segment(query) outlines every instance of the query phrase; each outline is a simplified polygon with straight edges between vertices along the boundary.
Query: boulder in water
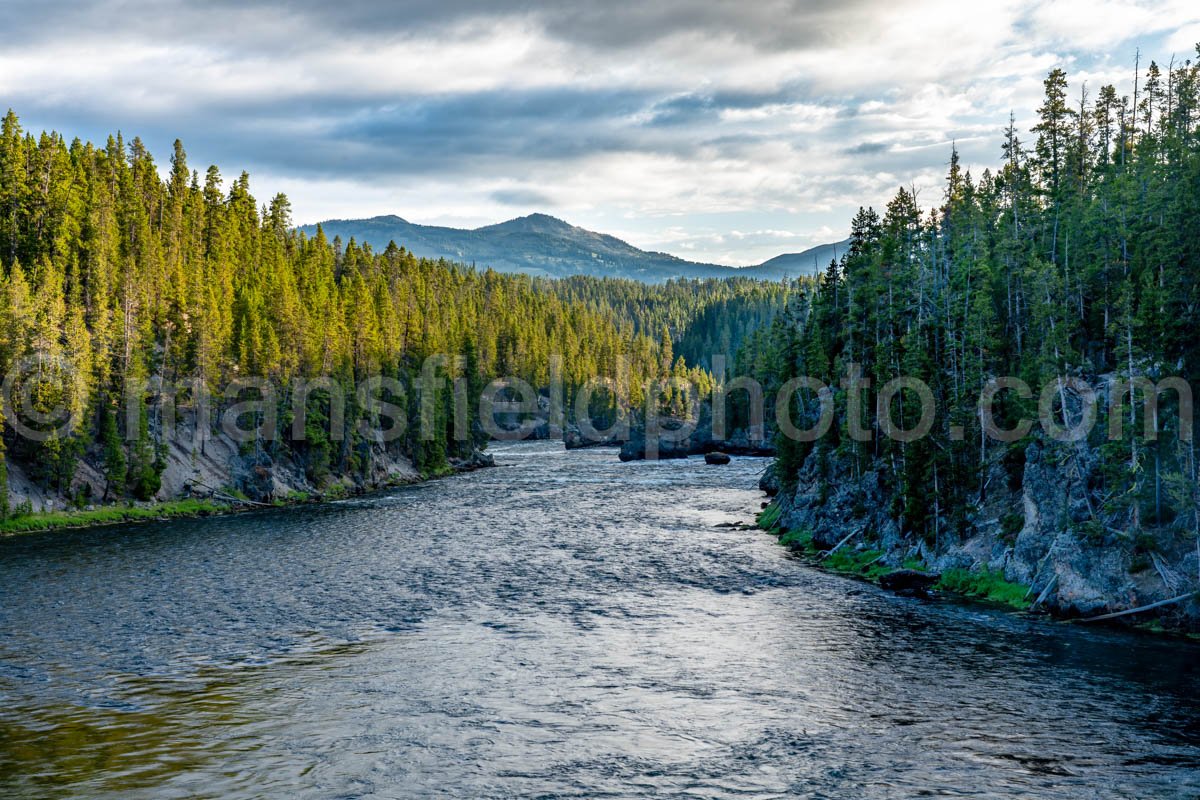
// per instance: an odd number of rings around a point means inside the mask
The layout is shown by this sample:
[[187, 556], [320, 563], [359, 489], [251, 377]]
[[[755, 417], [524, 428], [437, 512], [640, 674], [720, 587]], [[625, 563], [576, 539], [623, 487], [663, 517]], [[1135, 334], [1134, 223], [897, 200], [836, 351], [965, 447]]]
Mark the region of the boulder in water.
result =
[[704, 454], [706, 464], [715, 465], [723, 465], [731, 463], [731, 457], [723, 452], [718, 451], [715, 451]]
[[[639, 432], [620, 446], [619, 459], [624, 462], [647, 459], [649, 455], [644, 434]], [[677, 459], [684, 459], [693, 454], [691, 446], [687, 442], [682, 443], [668, 440], [659, 442], [657, 451], [653, 453], [654, 460]]]
[[911, 569], [898, 569], [880, 576], [879, 582], [882, 587], [892, 591], [908, 593], [924, 593], [940, 579], [940, 574]]

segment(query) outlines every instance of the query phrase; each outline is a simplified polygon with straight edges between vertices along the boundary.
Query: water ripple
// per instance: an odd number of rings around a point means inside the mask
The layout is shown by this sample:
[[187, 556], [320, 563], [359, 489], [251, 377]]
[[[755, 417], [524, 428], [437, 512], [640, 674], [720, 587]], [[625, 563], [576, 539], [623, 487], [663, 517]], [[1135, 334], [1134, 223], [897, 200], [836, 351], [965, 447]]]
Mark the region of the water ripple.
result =
[[237, 798], [576, 797], [831, 798], [988, 797], [1195, 797], [1200, 795], [1200, 651], [1187, 645], [1105, 631], [1086, 631], [973, 608], [903, 599], [808, 569], [762, 533], [719, 526], [749, 521], [761, 498], [753, 486], [763, 462], [739, 458], [727, 467], [708, 467], [698, 460], [620, 464], [611, 450], [565, 453], [549, 444], [498, 447], [498, 469], [340, 503], [208, 519], [0, 540], [0, 795], [6, 798]]

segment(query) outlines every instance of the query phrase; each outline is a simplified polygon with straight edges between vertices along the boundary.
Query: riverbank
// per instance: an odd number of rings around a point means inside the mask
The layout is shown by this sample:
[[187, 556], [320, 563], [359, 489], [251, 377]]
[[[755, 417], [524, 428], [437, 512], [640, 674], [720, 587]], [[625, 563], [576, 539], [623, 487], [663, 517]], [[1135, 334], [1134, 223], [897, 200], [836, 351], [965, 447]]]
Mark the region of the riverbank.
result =
[[123, 524], [233, 514], [257, 509], [286, 507], [307, 504], [313, 504], [369, 495], [390, 489], [439, 479], [494, 466], [494, 462], [485, 453], [478, 453], [474, 458], [453, 463], [434, 473], [396, 478], [390, 481], [358, 486], [341, 482], [334, 483], [327, 491], [292, 491], [263, 503], [216, 490], [209, 496], [147, 502], [103, 505], [87, 508], [23, 512], [0, 520], [0, 537], [63, 530], [81, 529]]
[[[901, 571], [912, 571], [930, 576], [929, 589], [934, 593], [966, 602], [977, 603], [1018, 612], [1047, 614], [1063, 621], [1087, 623], [1093, 619], [1058, 613], [1045, 603], [1047, 592], [1035, 593], [1032, 587], [1007, 580], [1002, 572], [985, 566], [978, 569], [955, 567], [938, 572], [920, 558], [907, 558], [898, 566], [886, 562], [888, 551], [867, 546], [823, 548], [809, 530], [785, 528], [781, 523], [783, 508], [774, 500], [755, 517], [757, 527], [778, 537], [779, 542], [817, 569], [880, 586], [886, 583], [886, 577]], [[1192, 640], [1200, 640], [1200, 634], [1186, 627], [1165, 623], [1163, 618], [1149, 615], [1154, 609], [1146, 609], [1146, 617], [1140, 619], [1134, 614], [1095, 621], [1149, 633], [1173, 635]]]
[[[980, 468], [983, 478], [978, 492], [963, 500], [933, 495], [920, 499], [906, 496], [884, 464], [856, 462], [852, 456], [822, 449], [809, 455], [784, 487], [772, 468], [759, 484], [779, 508], [779, 527], [811, 533], [815, 546], [824, 551], [873, 549], [884, 553], [881, 562], [896, 570], [912, 559], [970, 592], [998, 596], [1010, 601], [1013, 590], [998, 581], [1024, 587], [1020, 600], [1063, 619], [1094, 620], [1116, 618], [1123, 622], [1157, 622], [1164, 628], [1200, 634], [1200, 543], [1194, 515], [1184, 515], [1161, 521], [1111, 507], [1097, 491], [1103, 480], [1096, 450], [1083, 443], [1062, 443], [1037, 437], [1011, 450], [994, 450]], [[925, 514], [921, 523], [914, 523], [913, 513]], [[989, 575], [998, 580], [982, 580], [972, 575]]]
[[[779, 524], [782, 510], [778, 503], [772, 503], [756, 517], [756, 525], [778, 537], [780, 544], [803, 556], [815, 566], [830, 572], [864, 580], [879, 585], [881, 578], [899, 569], [928, 572], [928, 565], [918, 558], [905, 559], [899, 567], [885, 563], [886, 551], [869, 547], [826, 550], [820, 547], [810, 532], [799, 529], [786, 529]], [[935, 591], [1020, 611], [1030, 610], [1036, 601], [1029, 587], [1006, 580], [1001, 574], [985, 568], [979, 571], [957, 568], [937, 574], [937, 579], [930, 588]]]
[[123, 506], [104, 506], [96, 508], [64, 511], [32, 512], [0, 520], [0, 536], [13, 535], [67, 529], [84, 528], [143, 521], [160, 520], [183, 517], [197, 517], [230, 512], [235, 507], [230, 504], [203, 500], [189, 499], [184, 500]]

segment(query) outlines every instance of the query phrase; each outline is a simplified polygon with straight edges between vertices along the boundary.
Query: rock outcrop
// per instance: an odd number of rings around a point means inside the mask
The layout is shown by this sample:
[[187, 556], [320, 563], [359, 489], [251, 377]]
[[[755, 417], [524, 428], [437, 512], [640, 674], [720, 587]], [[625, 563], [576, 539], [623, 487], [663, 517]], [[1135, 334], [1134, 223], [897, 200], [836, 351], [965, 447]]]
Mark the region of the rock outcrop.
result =
[[738, 429], [726, 438], [719, 438], [714, 435], [711, 419], [705, 414], [687, 435], [680, 432], [686, 431], [685, 421], [677, 419], [663, 419], [659, 435], [649, 434], [643, 425], [633, 428], [627, 441], [622, 444], [619, 456], [621, 461], [631, 461], [649, 458], [665, 459], [684, 458], [718, 451], [728, 455], [751, 456], [773, 456], [776, 450], [769, 440], [751, 438], [747, 431]]
[[[807, 458], [799, 472], [794, 489], [778, 494], [782, 527], [809, 531], [814, 545], [827, 550], [853, 533], [852, 540], [886, 552], [881, 563], [898, 569], [911, 559], [921, 560], [931, 571], [987, 569], [1029, 588], [1029, 600], [1045, 595], [1041, 607], [1064, 617], [1090, 617], [1163, 601], [1200, 588], [1200, 548], [1193, 533], [1182, 525], [1125, 531], [1096, 508], [1089, 494], [1089, 482], [1094, 483], [1098, 458], [1086, 445], [1034, 442], [1024, 452], [1023, 463], [1005, 465], [999, 457], [989, 462], [983, 497], [965, 513], [965, 523], [953, 521], [955, 509], [937, 508], [937, 498], [928, 498], [937, 523], [929, 539], [904, 530], [893, 512], [898, 504], [880, 469], [856, 471], [852, 463], [833, 454]], [[1189, 630], [1200, 627], [1200, 603], [1194, 598], [1156, 611]], [[765, 492], [779, 491], [779, 479], [769, 470], [760, 483]]]
[[[253, 502], [268, 502], [301, 496], [314, 497], [355, 494], [422, 480], [421, 474], [398, 444], [373, 443], [356, 454], [362, 467], [350, 472], [326, 474], [316, 481], [308, 475], [300, 457], [279, 449], [246, 448], [217, 430], [200, 442], [189, 427], [182, 424], [163, 449], [162, 485], [153, 500], [164, 501], [191, 497], [226, 499], [244, 497]], [[69, 494], [50, 491], [31, 479], [19, 460], [8, 460], [9, 507], [26, 507], [34, 512], [67, 509], [70, 497], [87, 496], [99, 505], [106, 494], [106, 482], [100, 467], [100, 454], [92, 450], [79, 461]], [[494, 465], [492, 455], [475, 450], [468, 459], [450, 459], [449, 467], [456, 471], [467, 471]]]
[[563, 433], [564, 447], [569, 450], [596, 447], [621, 447], [627, 439], [619, 433], [608, 432], [595, 436], [585, 436], [577, 426], [567, 426]]
[[940, 578], [940, 574], [911, 569], [898, 569], [884, 574], [879, 577], [880, 586], [891, 591], [903, 593], [922, 594], [928, 591]]

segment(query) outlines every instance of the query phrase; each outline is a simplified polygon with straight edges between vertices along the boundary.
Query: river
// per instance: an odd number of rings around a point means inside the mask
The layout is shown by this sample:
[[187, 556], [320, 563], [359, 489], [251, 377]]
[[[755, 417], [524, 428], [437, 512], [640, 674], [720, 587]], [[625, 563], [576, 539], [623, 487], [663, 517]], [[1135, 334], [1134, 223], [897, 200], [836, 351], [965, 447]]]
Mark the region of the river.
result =
[[709, 467], [699, 460], [620, 464], [611, 450], [564, 452], [559, 445], [531, 443], [495, 447], [498, 468], [342, 502], [213, 518], [25, 536], [0, 541], [0, 798], [67, 798], [739, 797], [900, 798], [917, 797], [1200, 797], [1200, 648], [1186, 642], [1057, 624], [954, 603], [905, 599], [807, 567], [763, 532], [717, 526], [750, 521], [760, 505], [758, 458]]

